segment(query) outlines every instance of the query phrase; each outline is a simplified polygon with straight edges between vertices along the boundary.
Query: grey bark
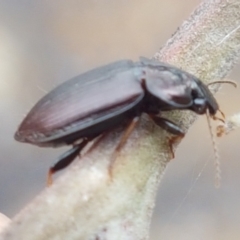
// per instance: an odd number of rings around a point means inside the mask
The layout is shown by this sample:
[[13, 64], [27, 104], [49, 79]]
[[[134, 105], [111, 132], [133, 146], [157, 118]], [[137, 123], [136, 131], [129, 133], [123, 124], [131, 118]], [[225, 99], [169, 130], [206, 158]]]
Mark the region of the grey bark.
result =
[[[1, 240], [29, 239], [33, 240], [58, 239], [108, 239], [115, 240], [148, 239], [150, 222], [155, 203], [155, 198], [158, 187], [165, 168], [171, 156], [167, 142], [168, 135], [159, 128], [153, 125], [146, 116], [143, 116], [139, 125], [125, 145], [114, 166], [113, 179], [109, 179], [108, 168], [112, 154], [122, 132], [122, 128], [113, 132], [92, 151], [84, 156], [81, 161], [77, 161], [59, 178], [55, 181], [52, 187], [46, 189], [15, 217], [10, 225], [0, 236]], [[159, 60], [170, 63], [190, 72], [206, 82], [225, 77], [239, 58], [240, 48], [240, 0], [206, 0], [201, 3], [189, 18], [181, 26], [161, 50], [156, 53], [154, 57]], [[186, 131], [196, 117], [192, 113], [176, 111], [167, 114], [169, 118], [181, 125]]]

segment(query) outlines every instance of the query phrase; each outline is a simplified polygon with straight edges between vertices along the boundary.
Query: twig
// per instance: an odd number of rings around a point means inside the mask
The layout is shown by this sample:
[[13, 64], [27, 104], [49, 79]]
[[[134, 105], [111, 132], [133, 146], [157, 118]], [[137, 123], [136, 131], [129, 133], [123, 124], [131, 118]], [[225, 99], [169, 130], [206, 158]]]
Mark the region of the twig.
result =
[[[112, 182], [109, 178], [107, 170], [113, 150], [119, 140], [120, 130], [112, 133], [90, 153], [85, 155], [81, 161], [77, 161], [57, 180], [51, 188], [45, 190], [31, 203], [14, 218], [12, 223], [0, 237], [1, 240], [11, 240], [22, 239], [26, 240], [67, 239], [71, 240], [76, 239], [122, 239], [135, 240], [148, 238], [150, 222], [155, 202], [156, 193], [165, 168], [170, 158], [170, 154], [166, 139], [166, 134], [160, 129], [154, 126], [147, 118], [143, 116], [141, 123], [128, 140], [114, 167]], [[204, 0], [190, 17], [178, 30], [161, 50], [154, 55], [156, 59], [171, 63], [188, 71], [207, 82], [225, 77], [229, 72], [239, 57], [240, 49], [239, 41], [240, 37], [240, 0]], [[176, 111], [168, 114], [169, 118], [179, 123], [186, 131], [195, 118], [194, 114]]]

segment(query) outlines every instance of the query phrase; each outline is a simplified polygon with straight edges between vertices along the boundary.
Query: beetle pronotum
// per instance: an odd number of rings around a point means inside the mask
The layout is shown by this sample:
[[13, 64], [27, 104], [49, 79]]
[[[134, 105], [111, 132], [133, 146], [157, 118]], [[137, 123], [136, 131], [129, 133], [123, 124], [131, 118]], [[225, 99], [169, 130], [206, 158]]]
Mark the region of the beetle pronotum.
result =
[[184, 136], [183, 130], [173, 122], [160, 116], [162, 111], [168, 111], [176, 109], [186, 109], [191, 110], [198, 114], [205, 114], [207, 110], [211, 116], [214, 117], [219, 108], [217, 103], [207, 86], [194, 76], [173, 66], [152, 60], [141, 58], [139, 62], [134, 62], [130, 60], [123, 60], [103, 66], [82, 74], [62, 84], [43, 97], [32, 109], [24, 119], [15, 135], [15, 139], [21, 142], [25, 142], [44, 147], [55, 147], [63, 145], [72, 145], [73, 147], [60, 157], [59, 161], [49, 169], [49, 181], [51, 181], [52, 174], [64, 168], [68, 165], [79, 155], [81, 151], [88, 143], [104, 133], [124, 123], [128, 126], [119, 143], [115, 150], [119, 151], [136, 125], [142, 113], [147, 113], [156, 124], [172, 134], [182, 137]]

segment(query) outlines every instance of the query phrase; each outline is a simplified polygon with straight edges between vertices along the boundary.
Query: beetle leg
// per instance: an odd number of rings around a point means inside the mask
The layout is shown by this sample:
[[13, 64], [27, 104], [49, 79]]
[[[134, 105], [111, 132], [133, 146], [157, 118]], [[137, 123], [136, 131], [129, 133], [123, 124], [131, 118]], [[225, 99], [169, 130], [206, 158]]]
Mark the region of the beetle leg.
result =
[[170, 150], [171, 156], [172, 158], [170, 159], [174, 159], [175, 158], [175, 154], [173, 149], [173, 145], [175, 144], [182, 139], [185, 135], [183, 134], [184, 135], [173, 136], [168, 139], [168, 143]]
[[47, 183], [47, 184], [49, 187], [52, 183], [52, 175], [56, 172], [63, 169], [69, 165], [78, 155], [80, 152], [87, 144], [90, 140], [88, 139], [84, 139], [81, 143], [75, 146], [60, 156], [59, 159], [54, 166], [51, 167], [48, 172]]
[[112, 173], [114, 164], [117, 157], [120, 151], [126, 142], [132, 132], [136, 126], [139, 121], [139, 116], [137, 116], [132, 119], [130, 123], [126, 129], [126, 130], [122, 136], [120, 141], [117, 146], [114, 152], [113, 157], [110, 163], [109, 169], [109, 173], [110, 177], [112, 177]]
[[133, 118], [126, 130], [121, 139], [115, 151], [119, 152], [134, 129], [139, 121], [139, 120], [140, 119], [138, 115], [137, 117]]
[[[107, 133], [104, 133], [98, 137], [97, 135], [96, 139], [97, 137], [96, 142], [95, 140], [91, 147], [87, 150], [87, 153], [89, 153], [98, 146], [98, 145], [107, 135], [108, 133], [109, 135], [109, 132], [105, 132]], [[91, 140], [93, 140], [92, 138]]]
[[151, 118], [155, 123], [155, 124], [159, 126], [168, 132], [177, 136], [170, 137], [168, 141], [169, 143], [170, 151], [173, 159], [175, 156], [173, 149], [173, 145], [178, 141], [183, 138], [185, 134], [181, 128], [177, 125], [168, 119], [153, 115], [149, 115]]
[[178, 135], [180, 136], [185, 134], [183, 130], [177, 125], [173, 122], [165, 118], [153, 115], [150, 115], [151, 119], [155, 122], [155, 124], [159, 126], [168, 132], [174, 135]]

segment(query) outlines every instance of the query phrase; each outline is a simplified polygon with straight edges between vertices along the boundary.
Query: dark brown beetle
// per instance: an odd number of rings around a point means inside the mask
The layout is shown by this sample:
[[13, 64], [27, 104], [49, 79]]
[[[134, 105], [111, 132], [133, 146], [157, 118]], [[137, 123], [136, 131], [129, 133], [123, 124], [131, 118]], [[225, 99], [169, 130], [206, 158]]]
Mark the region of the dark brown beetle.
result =
[[57, 147], [63, 145], [74, 145], [71, 149], [61, 156], [59, 160], [49, 171], [49, 178], [55, 172], [64, 168], [72, 162], [86, 145], [90, 141], [110, 130], [124, 123], [128, 123], [128, 127], [119, 144], [116, 149], [119, 150], [132, 131], [142, 113], [147, 113], [155, 123], [176, 136], [185, 136], [181, 128], [171, 121], [158, 115], [163, 111], [167, 111], [177, 109], [188, 109], [193, 111], [198, 114], [205, 114], [208, 109], [211, 116], [215, 115], [219, 108], [217, 103], [207, 86], [194, 76], [173, 66], [152, 60], [141, 58], [139, 62], [134, 62], [130, 60], [124, 60], [94, 69], [78, 76], [62, 84], [43, 97], [31, 110], [21, 124], [15, 135], [17, 141], [29, 143], [43, 147]]

